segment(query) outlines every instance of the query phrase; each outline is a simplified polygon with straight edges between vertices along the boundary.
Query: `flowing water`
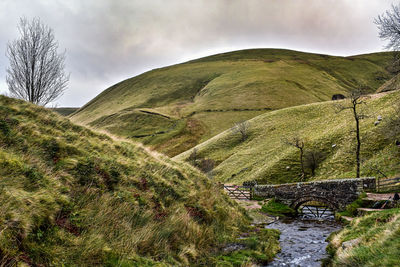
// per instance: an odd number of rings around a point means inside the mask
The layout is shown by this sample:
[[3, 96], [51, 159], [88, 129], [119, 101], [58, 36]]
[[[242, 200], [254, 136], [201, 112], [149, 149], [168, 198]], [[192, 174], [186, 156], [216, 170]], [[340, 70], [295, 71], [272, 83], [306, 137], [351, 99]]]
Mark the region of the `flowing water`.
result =
[[331, 233], [340, 229], [341, 229], [341, 225], [333, 220], [333, 215], [329, 218], [311, 220], [305, 216], [294, 219], [279, 220], [265, 227], [269, 228], [281, 230], [280, 240], [281, 252], [277, 254], [273, 262], [267, 265], [270, 266], [305, 266], [321, 266], [321, 260], [327, 257], [326, 251], [325, 250], [328, 243], [326, 239]]

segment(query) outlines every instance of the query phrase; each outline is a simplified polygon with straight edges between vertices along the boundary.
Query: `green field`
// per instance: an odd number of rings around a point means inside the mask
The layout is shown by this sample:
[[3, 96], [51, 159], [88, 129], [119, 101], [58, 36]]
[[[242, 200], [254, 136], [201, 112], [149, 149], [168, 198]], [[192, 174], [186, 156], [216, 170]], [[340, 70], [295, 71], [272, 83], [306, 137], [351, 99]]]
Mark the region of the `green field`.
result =
[[179, 164], [162, 155], [149, 151], [140, 145], [114, 140], [108, 136], [71, 123], [68, 119], [48, 110], [22, 101], [0, 96], [0, 266], [189, 266], [201, 260], [206, 266], [215, 261], [217, 247], [235, 238], [243, 227], [247, 227], [248, 221], [242, 210], [196, 169], [186, 164]]
[[380, 53], [348, 57], [339, 57], [275, 49], [252, 49], [221, 54], [151, 71], [121, 82], [107, 89], [71, 116], [72, 121], [140, 142], [168, 155], [173, 156], [185, 151], [231, 127], [236, 122], [252, 118], [263, 113], [288, 107], [330, 100], [333, 94], [340, 93], [344, 94], [350, 90], [361, 85], [367, 88], [369, 92], [374, 92], [386, 81], [393, 77], [387, 70], [392, 58], [392, 53]]
[[[268, 112], [249, 120], [248, 138], [242, 143], [240, 134], [227, 130], [216, 136], [196, 146], [198, 159], [205, 158], [214, 160], [217, 165], [213, 172], [216, 180], [224, 182], [235, 183], [252, 180], [256, 180], [262, 183], [280, 183], [300, 181], [299, 149], [288, 145], [283, 142], [284, 138], [300, 137], [305, 143], [305, 153], [314, 152], [318, 154], [320, 159], [314, 175], [307, 169], [307, 180], [312, 180], [336, 178], [355, 177], [355, 125], [354, 119], [350, 110], [337, 111], [338, 105], [347, 105], [349, 100], [340, 100], [309, 104]], [[361, 105], [360, 111], [366, 118], [361, 121], [361, 136], [362, 140], [361, 153], [362, 166], [361, 171], [362, 176], [379, 176], [383, 173], [389, 177], [400, 173], [400, 150], [395, 144], [396, 138], [387, 134], [393, 127], [393, 119], [397, 115], [395, 107], [400, 105], [400, 91], [393, 92], [376, 94], [364, 97], [365, 104]], [[175, 157], [175, 159], [188, 161], [193, 148]], [[380, 114], [382, 121], [376, 127], [374, 124]]]

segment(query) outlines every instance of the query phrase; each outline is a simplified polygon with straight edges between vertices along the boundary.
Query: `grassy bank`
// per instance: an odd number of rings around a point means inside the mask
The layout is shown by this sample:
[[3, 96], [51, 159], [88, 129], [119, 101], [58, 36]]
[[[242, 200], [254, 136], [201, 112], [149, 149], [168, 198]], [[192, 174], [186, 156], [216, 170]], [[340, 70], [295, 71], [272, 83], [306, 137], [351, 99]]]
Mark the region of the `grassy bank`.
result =
[[[247, 235], [242, 235], [237, 241], [224, 249], [226, 250], [212, 260], [212, 264], [219, 266], [250, 266], [254, 264], [260, 265], [264, 265], [271, 261], [280, 250], [279, 242], [278, 242], [280, 233], [278, 230], [272, 229], [262, 229], [255, 227], [245, 234]], [[241, 249], [231, 251], [230, 247], [236, 247]]]
[[284, 217], [289, 216], [295, 216], [296, 212], [295, 210], [284, 204], [276, 201], [275, 199], [272, 199], [262, 206], [261, 211], [267, 214], [274, 216]]
[[[326, 266], [347, 266], [351, 267], [360, 266], [366, 267], [373, 266], [398, 266], [400, 259], [400, 209], [397, 208], [374, 213], [355, 219], [340, 232], [330, 237], [330, 243], [328, 250], [332, 257], [331, 262]], [[353, 246], [349, 245], [343, 245], [347, 241], [353, 240]]]
[[200, 261], [211, 262], [216, 252], [216, 248], [233, 239], [249, 223], [242, 210], [197, 170], [185, 164], [178, 164], [161, 155], [147, 151], [144, 147], [120, 140], [114, 140], [106, 135], [95, 133], [45, 109], [0, 95], [0, 265], [26, 264], [31, 265], [78, 265], [82, 266], [105, 265], [118, 266], [191, 265]]

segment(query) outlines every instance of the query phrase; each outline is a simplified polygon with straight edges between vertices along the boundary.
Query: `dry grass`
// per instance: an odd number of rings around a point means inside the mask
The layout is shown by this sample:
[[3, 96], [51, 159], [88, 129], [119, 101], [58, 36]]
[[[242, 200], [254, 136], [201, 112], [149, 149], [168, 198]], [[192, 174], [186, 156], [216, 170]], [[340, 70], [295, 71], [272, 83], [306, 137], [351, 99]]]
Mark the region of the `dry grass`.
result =
[[23, 102], [0, 96], [0, 265], [16, 262], [29, 264], [56, 265], [78, 264], [82, 266], [105, 265], [153, 266], [157, 264], [178, 265], [189, 265], [195, 263], [199, 258], [207, 260], [217, 245], [233, 238], [240, 228], [246, 226], [248, 222], [238, 205], [232, 202], [202, 174], [191, 166], [177, 163], [160, 154], [123, 140], [115, 140], [107, 135], [98, 133], [73, 124], [68, 120], [49, 111]]

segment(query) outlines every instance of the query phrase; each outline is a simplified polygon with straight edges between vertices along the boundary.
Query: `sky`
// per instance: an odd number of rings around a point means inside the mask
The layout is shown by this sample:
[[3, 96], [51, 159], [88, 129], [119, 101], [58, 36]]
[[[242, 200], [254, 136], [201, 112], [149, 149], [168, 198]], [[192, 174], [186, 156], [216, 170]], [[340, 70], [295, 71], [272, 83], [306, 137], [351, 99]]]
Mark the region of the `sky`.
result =
[[51, 106], [60, 106], [78, 107], [85, 104], [105, 89], [116, 83], [149, 70], [183, 62], [193, 59], [222, 52], [252, 48], [281, 48], [342, 56], [384, 51], [384, 42], [378, 38], [378, 30], [372, 20], [398, 2], [389, 0], [139, 0], [0, 0], [0, 93], [6, 94], [8, 89], [5, 80], [8, 60], [5, 54], [7, 43], [18, 38], [17, 25], [20, 17], [32, 18], [37, 17], [54, 30], [55, 37], [58, 41], [60, 52], [66, 50], [66, 70], [70, 75], [69, 85], [64, 94]]

